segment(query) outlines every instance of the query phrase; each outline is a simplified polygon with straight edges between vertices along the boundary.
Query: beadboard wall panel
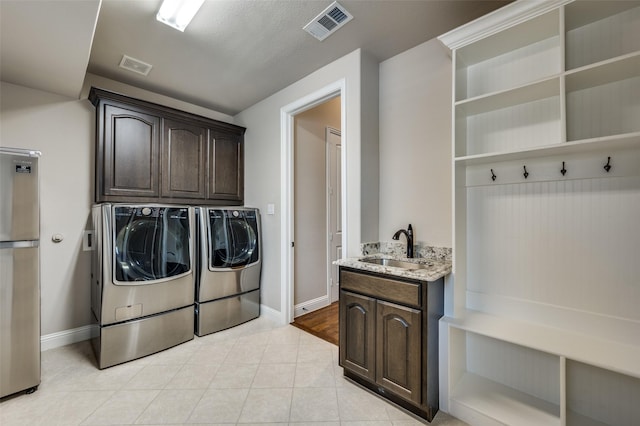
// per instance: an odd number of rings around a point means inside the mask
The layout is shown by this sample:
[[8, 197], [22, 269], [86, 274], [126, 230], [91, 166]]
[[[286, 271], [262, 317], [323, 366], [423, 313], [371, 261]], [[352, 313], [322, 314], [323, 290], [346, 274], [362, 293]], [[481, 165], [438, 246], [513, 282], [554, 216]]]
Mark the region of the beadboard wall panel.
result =
[[468, 352], [476, 355], [467, 358], [467, 371], [489, 379], [515, 389], [522, 391], [553, 404], [558, 404], [560, 399], [559, 362], [558, 357], [512, 344], [471, 333], [467, 333], [466, 338], [466, 348]]
[[640, 76], [639, 76], [567, 93], [567, 137], [569, 141], [636, 132], [640, 130]]
[[467, 76], [466, 99], [519, 86], [523, 84], [557, 74], [561, 72], [559, 60], [560, 54], [560, 38], [555, 36], [488, 60], [469, 66], [465, 71]]
[[[566, 40], [567, 47], [566, 52], [566, 66], [569, 70], [635, 51], [640, 50], [640, 7], [636, 7], [624, 13], [619, 13], [596, 22], [587, 22], [588, 26], [582, 22], [575, 22], [571, 19], [573, 15], [568, 13]], [[634, 4], [630, 2], [617, 2], [622, 9]], [[570, 12], [573, 7], [578, 8], [586, 7], [579, 4], [568, 6]]]
[[467, 189], [467, 223], [468, 251], [475, 254], [467, 259], [468, 291], [503, 296], [640, 321], [640, 311], [637, 306], [640, 295], [640, 263], [637, 256], [640, 251], [640, 226], [629, 226], [637, 223], [640, 216], [640, 176], [628, 177], [572, 180], [475, 187]]
[[466, 137], [467, 143], [467, 155], [509, 151], [563, 142], [559, 138], [561, 125], [560, 102], [558, 95], [548, 98], [470, 116], [467, 119], [465, 133], [456, 133], [456, 137]]

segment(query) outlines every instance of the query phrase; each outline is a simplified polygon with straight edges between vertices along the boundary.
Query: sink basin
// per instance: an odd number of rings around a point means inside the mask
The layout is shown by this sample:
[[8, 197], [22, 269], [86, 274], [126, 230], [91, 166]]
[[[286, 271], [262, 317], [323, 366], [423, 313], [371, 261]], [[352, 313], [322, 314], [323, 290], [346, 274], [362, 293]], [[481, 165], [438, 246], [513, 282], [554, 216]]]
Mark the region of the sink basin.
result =
[[415, 270], [416, 269], [427, 269], [433, 266], [430, 264], [407, 262], [394, 259], [378, 258], [364, 258], [359, 260], [362, 262], [392, 267]]

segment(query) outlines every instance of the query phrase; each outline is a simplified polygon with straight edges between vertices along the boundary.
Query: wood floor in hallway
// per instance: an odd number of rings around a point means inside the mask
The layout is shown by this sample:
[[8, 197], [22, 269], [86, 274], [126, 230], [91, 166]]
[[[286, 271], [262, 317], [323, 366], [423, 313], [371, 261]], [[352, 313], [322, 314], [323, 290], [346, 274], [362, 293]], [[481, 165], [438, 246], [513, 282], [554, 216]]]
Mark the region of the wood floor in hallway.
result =
[[337, 301], [328, 306], [298, 317], [294, 319], [292, 325], [331, 343], [338, 345], [339, 327], [338, 321], [339, 311]]

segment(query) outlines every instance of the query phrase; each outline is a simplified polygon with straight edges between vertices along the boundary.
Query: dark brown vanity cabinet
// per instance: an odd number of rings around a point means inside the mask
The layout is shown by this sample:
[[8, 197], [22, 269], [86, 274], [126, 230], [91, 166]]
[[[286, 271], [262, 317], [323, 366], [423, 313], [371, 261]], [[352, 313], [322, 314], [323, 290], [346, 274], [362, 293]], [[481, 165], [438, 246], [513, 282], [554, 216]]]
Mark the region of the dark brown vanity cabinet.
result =
[[345, 376], [430, 421], [438, 410], [438, 319], [443, 315], [443, 279], [433, 282], [425, 282], [400, 278], [340, 266], [340, 300], [339, 304], [340, 344], [340, 364], [344, 369]]
[[95, 202], [153, 202], [186, 204], [243, 205], [243, 191], [244, 159], [243, 154], [244, 128], [195, 115], [99, 89], [92, 88], [88, 99], [96, 106], [96, 179]]

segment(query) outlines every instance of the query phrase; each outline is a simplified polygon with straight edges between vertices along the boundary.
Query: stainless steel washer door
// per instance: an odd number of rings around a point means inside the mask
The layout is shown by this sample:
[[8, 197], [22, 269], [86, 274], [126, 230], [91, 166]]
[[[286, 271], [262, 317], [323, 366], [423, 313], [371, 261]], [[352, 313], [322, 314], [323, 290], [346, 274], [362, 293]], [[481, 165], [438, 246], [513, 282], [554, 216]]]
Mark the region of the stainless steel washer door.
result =
[[115, 281], [127, 283], [162, 280], [188, 273], [191, 269], [189, 246], [190, 231], [189, 226], [188, 208], [114, 206], [114, 234]]

